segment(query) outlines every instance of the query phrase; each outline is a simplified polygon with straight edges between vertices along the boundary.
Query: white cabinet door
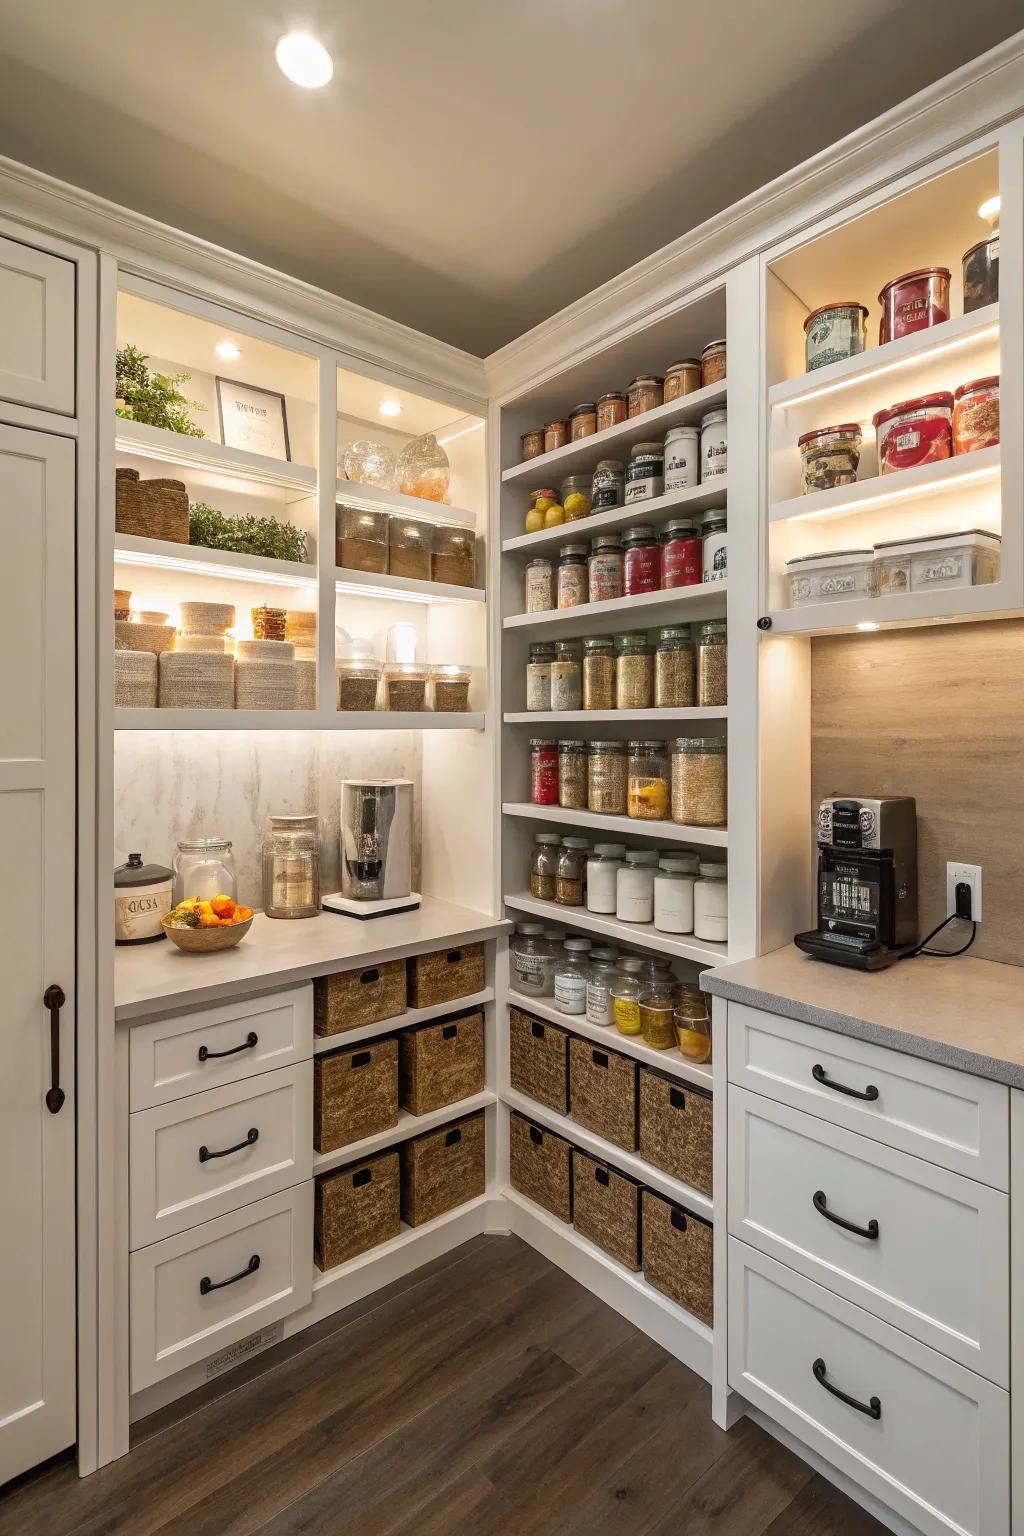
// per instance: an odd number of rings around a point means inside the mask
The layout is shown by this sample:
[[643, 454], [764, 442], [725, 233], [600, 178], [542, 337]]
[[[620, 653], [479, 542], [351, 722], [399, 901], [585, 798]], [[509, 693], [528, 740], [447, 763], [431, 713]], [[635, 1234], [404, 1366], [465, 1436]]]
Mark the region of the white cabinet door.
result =
[[75, 409], [75, 268], [73, 262], [6, 238], [0, 238], [0, 399], [72, 416]]
[[[0, 1299], [0, 1483], [73, 1443], [75, 1436], [74, 970], [75, 770], [75, 450], [72, 441], [0, 425], [0, 823], [3, 876], [0, 880]], [[53, 984], [65, 994], [58, 1031], [60, 1082], [66, 1099], [56, 1114], [44, 1102], [51, 1085], [50, 1026], [43, 993]]]

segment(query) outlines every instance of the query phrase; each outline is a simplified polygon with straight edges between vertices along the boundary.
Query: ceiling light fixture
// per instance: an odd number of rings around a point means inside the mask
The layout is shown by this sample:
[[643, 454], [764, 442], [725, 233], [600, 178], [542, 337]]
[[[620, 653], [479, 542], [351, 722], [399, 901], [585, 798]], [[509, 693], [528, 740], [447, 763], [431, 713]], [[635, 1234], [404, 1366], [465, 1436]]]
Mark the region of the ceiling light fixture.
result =
[[275, 56], [278, 65], [287, 78], [302, 88], [315, 89], [325, 86], [332, 78], [334, 70], [332, 58], [322, 44], [307, 33], [294, 32], [281, 37], [276, 45]]
[[381, 402], [379, 409], [379, 415], [386, 417], [398, 417], [402, 412], [402, 407], [398, 401], [388, 399]]
[[862, 632], [870, 632], [877, 631], [880, 626], [878, 622], [872, 621], [861, 621], [855, 627]]
[[228, 360], [235, 360], [241, 356], [241, 352], [237, 345], [227, 339], [217, 344], [215, 348], [216, 354], [223, 359]]
[[990, 227], [994, 229], [998, 223], [1000, 212], [1000, 199], [998, 195], [984, 201], [978, 209], [979, 217], [989, 223]]

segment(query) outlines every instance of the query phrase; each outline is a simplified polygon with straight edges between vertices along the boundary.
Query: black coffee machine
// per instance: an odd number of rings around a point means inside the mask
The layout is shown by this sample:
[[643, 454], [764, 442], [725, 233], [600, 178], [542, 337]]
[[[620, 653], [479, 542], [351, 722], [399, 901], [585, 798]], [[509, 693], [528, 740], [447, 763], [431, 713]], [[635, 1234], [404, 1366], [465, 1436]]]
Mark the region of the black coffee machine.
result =
[[910, 797], [863, 798], [836, 797], [822, 801], [818, 814], [818, 928], [795, 936], [796, 946], [818, 959], [858, 969], [875, 970], [889, 966], [917, 943], [917, 853], [915, 800]]

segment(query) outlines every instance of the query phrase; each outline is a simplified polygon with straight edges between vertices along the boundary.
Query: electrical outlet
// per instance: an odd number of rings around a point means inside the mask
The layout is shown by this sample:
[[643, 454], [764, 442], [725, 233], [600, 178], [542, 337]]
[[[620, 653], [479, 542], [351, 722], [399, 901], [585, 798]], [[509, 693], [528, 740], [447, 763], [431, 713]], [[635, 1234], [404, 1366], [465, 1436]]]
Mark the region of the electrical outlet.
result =
[[962, 882], [970, 885], [972, 894], [972, 919], [979, 923], [982, 916], [982, 870], [980, 866], [956, 862], [946, 862], [946, 906], [948, 915], [954, 914], [956, 909], [955, 894], [955, 886]]

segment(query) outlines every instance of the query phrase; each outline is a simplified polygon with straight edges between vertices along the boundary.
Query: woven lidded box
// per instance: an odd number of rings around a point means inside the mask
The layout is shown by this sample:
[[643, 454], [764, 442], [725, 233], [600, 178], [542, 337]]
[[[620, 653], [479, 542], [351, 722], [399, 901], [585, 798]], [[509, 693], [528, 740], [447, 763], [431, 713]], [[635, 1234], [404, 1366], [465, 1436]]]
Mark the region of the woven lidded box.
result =
[[398, 1152], [392, 1149], [320, 1176], [315, 1180], [314, 1227], [314, 1255], [317, 1266], [324, 1272], [400, 1234], [400, 1185]]
[[472, 994], [484, 988], [484, 944], [480, 942], [410, 957], [407, 963], [409, 983], [408, 988], [410, 1007], [434, 1006]]
[[117, 649], [114, 654], [115, 674], [115, 706], [122, 707], [155, 708], [157, 700], [157, 656], [151, 652]]
[[159, 660], [159, 707], [193, 709], [232, 709], [234, 705], [234, 659], [226, 655], [164, 651]]
[[644, 1188], [642, 1204], [643, 1266], [645, 1279], [654, 1287], [685, 1308], [710, 1327], [713, 1323], [713, 1229], [709, 1222]]
[[481, 1092], [485, 1086], [484, 1021], [483, 1012], [476, 1011], [456, 1017], [430, 1022], [399, 1035], [399, 1096], [401, 1107], [415, 1115], [421, 1115]]
[[290, 710], [295, 708], [297, 679], [294, 660], [238, 659], [235, 668], [235, 706], [239, 709], [268, 710]]
[[516, 1008], [509, 1008], [510, 1077], [511, 1087], [563, 1114], [568, 1110], [568, 1038], [566, 1032], [558, 1026], [536, 1019]]
[[712, 1191], [712, 1099], [710, 1094], [665, 1076], [645, 1066], [640, 1066], [638, 1077], [639, 1150], [642, 1157], [664, 1171], [710, 1196]]
[[483, 1111], [401, 1144], [401, 1219], [415, 1228], [484, 1193], [486, 1181], [485, 1168], [485, 1121]]
[[314, 1033], [320, 1037], [329, 1036], [400, 1015], [406, 1011], [406, 969], [404, 960], [400, 959], [361, 969], [353, 969], [318, 978], [314, 982]]
[[596, 1046], [581, 1037], [570, 1036], [569, 1049], [570, 1115], [582, 1125], [630, 1152], [637, 1147], [636, 1114], [636, 1062]]
[[330, 1152], [396, 1126], [398, 1122], [398, 1050], [395, 1038], [385, 1038], [315, 1056], [314, 1061], [314, 1146], [318, 1153]]
[[578, 1149], [573, 1149], [573, 1221], [575, 1229], [630, 1270], [640, 1269], [640, 1186], [633, 1180]]
[[509, 1179], [512, 1188], [527, 1196], [567, 1224], [572, 1221], [572, 1145], [557, 1134], [535, 1124], [517, 1112], [510, 1115], [510, 1164]]

